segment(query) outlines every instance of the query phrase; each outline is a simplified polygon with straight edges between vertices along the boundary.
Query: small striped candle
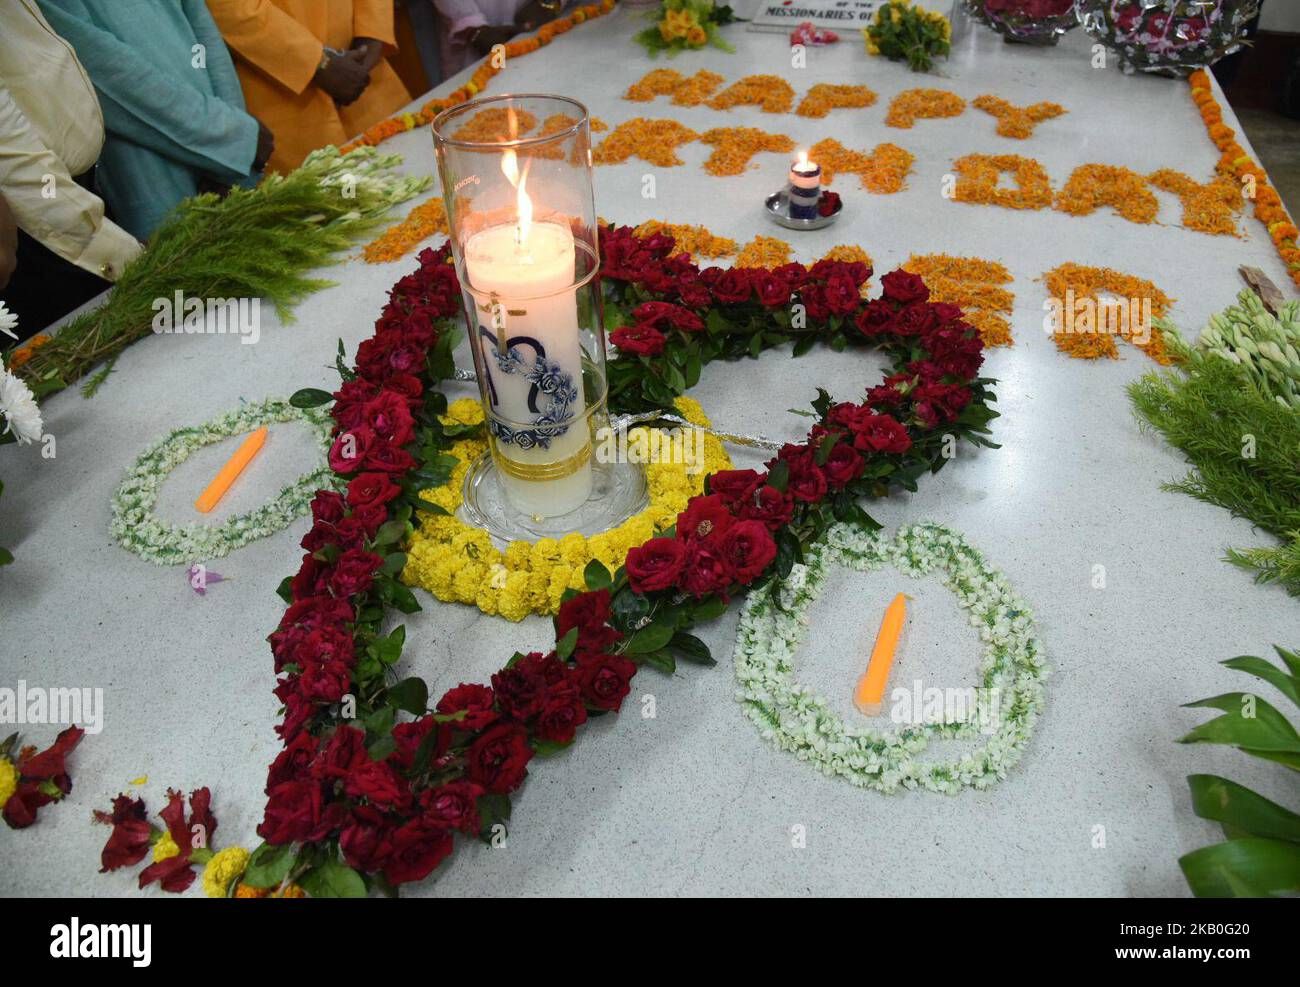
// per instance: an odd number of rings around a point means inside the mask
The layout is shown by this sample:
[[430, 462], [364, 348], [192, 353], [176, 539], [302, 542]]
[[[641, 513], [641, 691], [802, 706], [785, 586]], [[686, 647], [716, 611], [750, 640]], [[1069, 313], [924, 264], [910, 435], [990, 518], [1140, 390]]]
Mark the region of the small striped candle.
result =
[[788, 196], [790, 217], [794, 219], [815, 219], [818, 215], [818, 202], [820, 198], [820, 166], [809, 161], [805, 151], [800, 151], [798, 158], [791, 166], [789, 174]]

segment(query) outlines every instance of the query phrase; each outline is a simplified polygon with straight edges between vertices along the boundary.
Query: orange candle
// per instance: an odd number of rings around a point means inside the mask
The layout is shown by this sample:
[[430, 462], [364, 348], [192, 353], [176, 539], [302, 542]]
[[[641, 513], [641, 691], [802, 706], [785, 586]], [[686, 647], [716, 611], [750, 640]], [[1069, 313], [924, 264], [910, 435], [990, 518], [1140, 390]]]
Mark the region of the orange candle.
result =
[[873, 716], [880, 714], [885, 687], [887, 683], [898, 642], [906, 617], [906, 597], [899, 592], [887, 609], [878, 632], [867, 669], [857, 684], [854, 696], [854, 704], [864, 715]]
[[261, 427], [249, 435], [195, 502], [195, 508], [202, 513], [210, 512], [264, 444], [268, 431], [266, 427]]

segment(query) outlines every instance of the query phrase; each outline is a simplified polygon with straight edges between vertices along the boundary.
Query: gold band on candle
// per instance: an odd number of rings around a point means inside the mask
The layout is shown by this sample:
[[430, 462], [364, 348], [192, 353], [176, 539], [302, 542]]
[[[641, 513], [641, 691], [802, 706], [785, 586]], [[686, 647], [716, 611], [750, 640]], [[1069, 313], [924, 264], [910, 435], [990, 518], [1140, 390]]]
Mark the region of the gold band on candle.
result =
[[562, 460], [548, 463], [527, 463], [511, 459], [502, 454], [494, 441], [493, 445], [494, 457], [499, 468], [506, 474], [516, 478], [528, 481], [546, 481], [564, 478], [574, 474], [590, 461], [592, 452], [591, 444], [587, 443], [580, 451]]

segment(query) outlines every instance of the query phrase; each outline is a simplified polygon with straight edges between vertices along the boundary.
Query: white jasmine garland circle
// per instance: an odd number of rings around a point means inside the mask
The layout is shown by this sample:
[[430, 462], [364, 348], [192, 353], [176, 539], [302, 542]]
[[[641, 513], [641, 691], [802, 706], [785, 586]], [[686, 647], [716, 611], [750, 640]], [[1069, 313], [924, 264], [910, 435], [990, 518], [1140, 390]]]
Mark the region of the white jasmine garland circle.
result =
[[[841, 777], [855, 785], [889, 793], [901, 786], [954, 794], [966, 786], [981, 789], [1003, 778], [1023, 753], [1044, 700], [1042, 681], [1049, 672], [1026, 603], [1012, 591], [1008, 581], [956, 532], [931, 522], [903, 527], [893, 539], [844, 523], [831, 526], [823, 540], [812, 546], [783, 582], [749, 595], [741, 614], [733, 662], [740, 687], [736, 697], [764, 737], [829, 775]], [[808, 620], [808, 612], [834, 564], [860, 571], [876, 570], [887, 562], [915, 579], [935, 570], [979, 629], [982, 646], [978, 687], [998, 696], [997, 716], [991, 733], [975, 719], [904, 726], [893, 733], [846, 725], [821, 696], [811, 693], [795, 679], [794, 654]], [[920, 760], [931, 739], [974, 740], [987, 733], [985, 744], [950, 761]]]
[[283, 488], [276, 497], [255, 509], [214, 526], [200, 523], [174, 524], [155, 515], [159, 488], [169, 475], [199, 449], [226, 438], [241, 435], [267, 424], [306, 421], [325, 452], [330, 447], [333, 422], [326, 409], [297, 409], [282, 399], [269, 399], [259, 403], [251, 403], [200, 425], [179, 429], [147, 448], [131, 468], [113, 500], [112, 535], [122, 547], [156, 564], [187, 564], [221, 557], [257, 539], [271, 535], [308, 512], [316, 491], [337, 486], [337, 478], [326, 462]]

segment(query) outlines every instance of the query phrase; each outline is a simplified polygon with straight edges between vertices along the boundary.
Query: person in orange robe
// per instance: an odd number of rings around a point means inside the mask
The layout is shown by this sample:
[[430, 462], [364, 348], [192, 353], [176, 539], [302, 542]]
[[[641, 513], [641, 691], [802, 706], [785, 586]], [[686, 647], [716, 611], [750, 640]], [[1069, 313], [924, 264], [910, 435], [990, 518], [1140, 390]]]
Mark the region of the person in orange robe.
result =
[[386, 51], [395, 51], [393, 0], [207, 0], [210, 11], [233, 54], [249, 113], [262, 120], [275, 136], [275, 150], [266, 170], [288, 172], [299, 166], [310, 151], [329, 144], [341, 144], [378, 121], [391, 116], [412, 98], [386, 58]]

